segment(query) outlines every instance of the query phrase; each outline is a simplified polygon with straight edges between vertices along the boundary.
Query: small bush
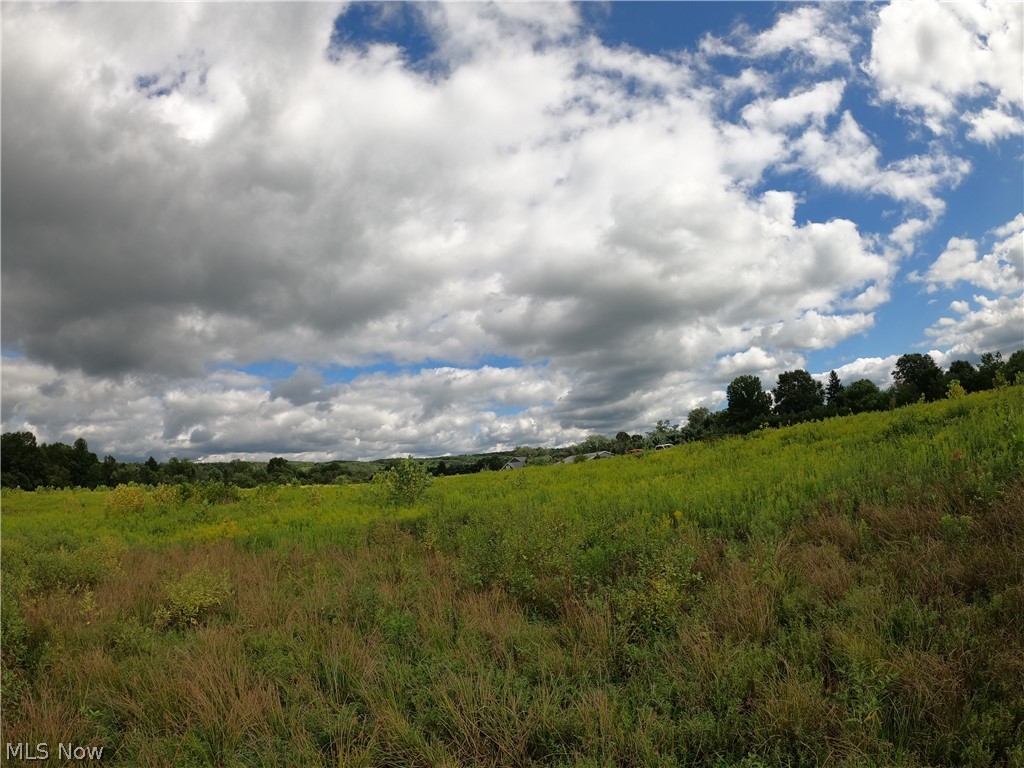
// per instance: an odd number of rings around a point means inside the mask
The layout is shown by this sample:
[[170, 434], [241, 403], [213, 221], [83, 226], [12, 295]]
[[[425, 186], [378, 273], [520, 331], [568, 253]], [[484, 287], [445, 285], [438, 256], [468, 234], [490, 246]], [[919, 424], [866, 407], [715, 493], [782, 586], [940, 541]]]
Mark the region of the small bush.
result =
[[381, 504], [393, 507], [410, 506], [420, 500], [433, 480], [425, 463], [416, 462], [411, 456], [399, 461], [393, 468], [375, 475], [373, 479], [374, 495]]
[[123, 655], [137, 655], [149, 652], [152, 646], [152, 629], [144, 626], [135, 616], [131, 616], [127, 619], [116, 621], [109, 631], [107, 638], [107, 644], [113, 650]]
[[958, 515], [944, 514], [940, 519], [940, 525], [943, 537], [946, 541], [956, 544], [960, 544], [964, 543], [968, 540], [973, 522], [973, 519], [967, 515]]
[[144, 489], [138, 485], [133, 483], [126, 485], [118, 485], [109, 495], [106, 502], [106, 511], [120, 515], [135, 515], [143, 512], [147, 502], [147, 495]]
[[958, 379], [952, 379], [948, 385], [946, 395], [947, 399], [956, 400], [965, 398], [967, 394], [965, 390]]
[[215, 575], [202, 570], [189, 573], [177, 580], [164, 583], [166, 598], [163, 603], [154, 613], [154, 619], [158, 628], [168, 628], [183, 629], [196, 626], [223, 607], [232, 594], [229, 580], [226, 574]]
[[152, 492], [152, 499], [156, 508], [161, 512], [169, 512], [177, 508], [182, 502], [182, 496], [180, 487], [175, 485], [159, 484]]
[[233, 485], [218, 481], [205, 481], [201, 482], [184, 484], [181, 488], [181, 493], [184, 498], [193, 503], [212, 505], [234, 503], [240, 499], [239, 489]]

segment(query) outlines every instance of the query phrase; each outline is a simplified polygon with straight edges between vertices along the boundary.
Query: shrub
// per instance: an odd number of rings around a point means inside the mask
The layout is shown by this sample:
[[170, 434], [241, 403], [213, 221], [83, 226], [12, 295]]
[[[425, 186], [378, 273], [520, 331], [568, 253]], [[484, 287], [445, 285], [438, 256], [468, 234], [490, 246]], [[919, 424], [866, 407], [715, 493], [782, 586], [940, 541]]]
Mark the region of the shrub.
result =
[[420, 500], [432, 481], [432, 476], [424, 463], [417, 462], [411, 456], [401, 460], [391, 469], [376, 474], [373, 479], [374, 494], [379, 502], [391, 507], [410, 506]]
[[179, 506], [182, 502], [182, 496], [180, 486], [163, 484], [159, 484], [152, 492], [152, 497], [155, 507], [162, 512], [168, 512], [173, 510]]
[[963, 399], [967, 394], [965, 389], [957, 379], [954, 379], [949, 382], [946, 395], [947, 399], [956, 400]]
[[141, 486], [132, 483], [125, 485], [118, 485], [109, 495], [106, 502], [106, 511], [121, 515], [141, 514], [144, 510], [147, 500], [147, 494]]
[[180, 489], [182, 497], [193, 503], [212, 505], [232, 503], [237, 502], [240, 498], [239, 490], [236, 486], [219, 481], [204, 481], [200, 482], [183, 484]]
[[166, 598], [161, 606], [154, 611], [154, 618], [158, 628], [174, 628], [181, 629], [198, 626], [202, 621], [222, 608], [233, 592], [226, 574], [215, 575], [203, 570], [187, 573], [178, 580], [165, 582], [164, 587]]

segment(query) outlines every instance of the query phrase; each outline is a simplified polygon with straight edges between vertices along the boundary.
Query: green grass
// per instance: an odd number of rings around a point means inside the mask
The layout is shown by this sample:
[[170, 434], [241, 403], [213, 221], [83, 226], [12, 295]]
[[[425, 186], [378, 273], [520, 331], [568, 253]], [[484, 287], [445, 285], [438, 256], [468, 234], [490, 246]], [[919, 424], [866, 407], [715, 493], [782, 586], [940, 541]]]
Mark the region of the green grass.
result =
[[3, 493], [3, 730], [5, 742], [66, 742], [104, 746], [104, 765], [689, 766], [1024, 766], [1024, 459], [1014, 436], [1024, 434], [1024, 398], [1018, 386], [950, 401], [803, 425], [634, 457], [437, 479], [418, 503], [402, 508], [377, 509], [370, 485], [253, 489], [233, 503], [169, 502], [149, 491], [143, 500], [90, 491]]

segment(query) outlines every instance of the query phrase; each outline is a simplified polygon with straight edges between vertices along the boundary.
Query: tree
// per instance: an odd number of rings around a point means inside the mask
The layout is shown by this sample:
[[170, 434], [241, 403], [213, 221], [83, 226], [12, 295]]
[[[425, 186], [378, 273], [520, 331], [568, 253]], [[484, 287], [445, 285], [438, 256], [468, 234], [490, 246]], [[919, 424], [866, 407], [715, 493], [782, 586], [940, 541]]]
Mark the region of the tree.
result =
[[945, 377], [947, 385], [954, 380], [958, 381], [965, 391], [969, 393], [979, 391], [980, 385], [978, 373], [974, 366], [970, 362], [963, 360], [954, 360], [950, 365]]
[[772, 405], [771, 396], [764, 390], [759, 377], [752, 375], [744, 375], [738, 377], [731, 382], [727, 388], [727, 397], [728, 401], [727, 412], [730, 424], [740, 428], [750, 428], [755, 427], [767, 419], [770, 414]]
[[828, 383], [825, 388], [825, 398], [827, 405], [831, 408], [837, 408], [840, 406], [844, 387], [835, 370], [831, 370], [829, 376]]
[[647, 433], [647, 444], [651, 446], [668, 443], [674, 444], [680, 441], [679, 424], [672, 425], [670, 420], [665, 419], [657, 422], [654, 430]]
[[615, 448], [614, 452], [618, 454], [624, 454], [632, 447], [631, 438], [628, 432], [620, 431], [615, 435]]
[[923, 396], [928, 402], [940, 399], [944, 396], [943, 377], [942, 371], [929, 355], [916, 353], [902, 355], [897, 361], [892, 375], [894, 382], [894, 393], [897, 403], [901, 405], [917, 401]]
[[1016, 383], [1016, 379], [1019, 374], [1024, 374], [1024, 349], [1019, 349], [1010, 355], [1005, 364], [1004, 371], [1005, 376], [1008, 383], [1012, 384]]
[[886, 406], [885, 397], [877, 385], [867, 379], [860, 379], [847, 386], [843, 393], [843, 404], [855, 414], [867, 411], [884, 410]]
[[37, 487], [46, 483], [46, 469], [44, 459], [33, 432], [5, 432], [0, 439], [0, 479], [3, 487], [10, 488], [17, 487], [27, 490], [33, 490]]
[[[978, 383], [979, 389], [984, 390], [995, 388], [997, 384], [1001, 379], [1005, 384], [1005, 375], [1004, 371], [1005, 365], [1000, 352], [982, 354], [978, 368]], [[1003, 377], [999, 376], [1003, 373]]]
[[698, 407], [693, 409], [688, 413], [687, 420], [687, 427], [697, 433], [706, 431], [710, 426], [712, 419], [712, 413], [707, 407]]
[[45, 484], [55, 488], [73, 487], [74, 456], [72, 447], [60, 442], [40, 445], [40, 452], [44, 459], [46, 474], [46, 480]]
[[781, 373], [778, 378], [777, 386], [772, 390], [775, 413], [780, 416], [790, 416], [821, 407], [824, 403], [824, 388], [821, 383], [813, 379], [808, 371], [800, 369]]
[[79, 437], [74, 443], [71, 455], [71, 480], [73, 485], [77, 487], [88, 487], [93, 488], [99, 483], [101, 475], [100, 463], [96, 454], [89, 451], [87, 441]]
[[196, 479], [196, 466], [188, 459], [181, 460], [176, 457], [171, 457], [164, 467], [164, 471], [170, 482], [174, 483], [189, 482]]
[[267, 474], [272, 482], [288, 484], [294, 476], [294, 470], [289, 465], [288, 460], [282, 457], [274, 457], [269, 460], [266, 469]]

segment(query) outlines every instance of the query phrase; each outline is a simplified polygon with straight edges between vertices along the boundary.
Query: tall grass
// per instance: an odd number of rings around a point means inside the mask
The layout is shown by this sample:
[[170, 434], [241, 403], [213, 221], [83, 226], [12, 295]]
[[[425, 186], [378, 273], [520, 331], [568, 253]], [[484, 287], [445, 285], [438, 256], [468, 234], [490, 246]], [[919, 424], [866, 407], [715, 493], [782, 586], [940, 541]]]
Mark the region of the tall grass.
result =
[[626, 766], [1024, 766], [1024, 461], [1011, 440], [1024, 429], [1021, 389], [1013, 388], [886, 414], [868, 414], [630, 458], [440, 479], [417, 506], [379, 511], [363, 487], [255, 489], [229, 504], [147, 497], [142, 509], [113, 509], [102, 492], [3, 494], [3, 740], [100, 745], [107, 765]]

